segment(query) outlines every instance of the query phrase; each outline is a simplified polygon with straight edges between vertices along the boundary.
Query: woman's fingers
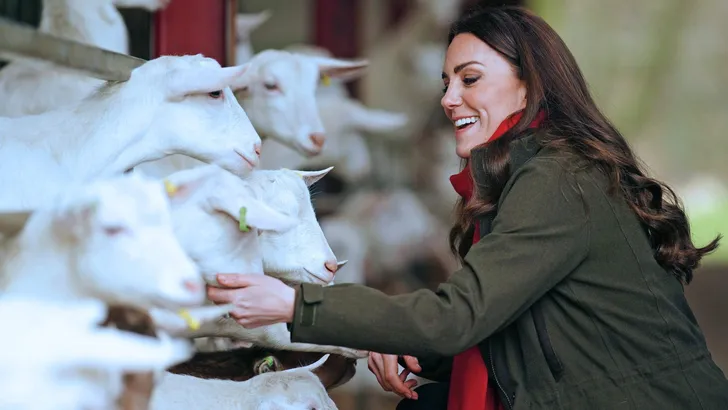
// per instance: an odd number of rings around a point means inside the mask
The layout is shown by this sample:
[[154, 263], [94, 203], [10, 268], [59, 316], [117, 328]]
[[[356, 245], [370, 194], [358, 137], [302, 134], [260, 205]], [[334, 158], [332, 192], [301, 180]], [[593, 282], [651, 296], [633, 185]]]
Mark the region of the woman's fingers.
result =
[[383, 369], [381, 354], [377, 353], [370, 352], [368, 360], [368, 367], [370, 371], [374, 374], [378, 382], [382, 388], [386, 391], [390, 391], [384, 381], [382, 373]]
[[413, 356], [410, 356], [406, 355], [404, 356], [403, 357], [404, 361], [408, 369], [412, 371], [414, 373], [418, 373], [422, 371], [421, 366], [420, 366], [417, 358]]
[[[398, 363], [398, 356], [394, 355], [385, 355], [383, 362], [385, 368], [384, 375], [385, 381], [387, 382], [393, 392], [403, 397], [409, 398], [413, 398], [413, 393], [410, 388], [405, 385], [403, 380], [400, 377]], [[405, 377], [409, 374], [409, 370], [405, 369]]]
[[417, 380], [406, 380], [411, 373], [411, 369], [405, 368], [400, 374], [398, 364], [398, 356], [382, 354], [372, 352], [369, 356], [368, 361], [368, 368], [374, 374], [377, 379], [378, 383], [382, 386], [383, 390], [393, 392], [399, 396], [417, 400], [417, 393], [411, 390], [417, 385]]

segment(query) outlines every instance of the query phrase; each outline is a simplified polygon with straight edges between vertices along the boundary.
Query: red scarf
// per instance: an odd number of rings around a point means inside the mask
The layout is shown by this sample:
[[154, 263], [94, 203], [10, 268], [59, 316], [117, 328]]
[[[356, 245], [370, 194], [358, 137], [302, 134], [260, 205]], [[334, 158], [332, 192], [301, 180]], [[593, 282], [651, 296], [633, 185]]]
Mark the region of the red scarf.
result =
[[[503, 410], [496, 388], [488, 383], [488, 372], [478, 346], [474, 346], [454, 357], [450, 383], [450, 387], [447, 410]], [[473, 196], [474, 184], [468, 163], [461, 172], [450, 177], [450, 181], [457, 193], [467, 201]], [[502, 122], [488, 141], [492, 141], [500, 137], [516, 124], [522, 116], [522, 112], [519, 111]], [[546, 115], [541, 111], [528, 128], [538, 127]], [[479, 227], [476, 223], [473, 240], [473, 244], [477, 243], [480, 238]]]

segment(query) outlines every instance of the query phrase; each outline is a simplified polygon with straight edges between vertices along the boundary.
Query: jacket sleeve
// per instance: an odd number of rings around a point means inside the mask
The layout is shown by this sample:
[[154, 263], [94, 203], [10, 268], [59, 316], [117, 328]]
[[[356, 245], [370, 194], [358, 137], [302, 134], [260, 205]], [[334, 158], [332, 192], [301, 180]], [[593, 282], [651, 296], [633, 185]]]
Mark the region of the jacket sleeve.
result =
[[355, 284], [342, 284], [324, 287], [307, 283], [299, 285], [293, 321], [289, 326], [292, 341], [349, 347], [389, 354], [406, 354], [418, 357], [453, 356], [477, 344], [510, 323], [577, 267], [586, 257], [589, 245], [589, 232], [585, 203], [573, 174], [567, 173], [555, 159], [536, 157], [516, 171], [501, 197], [498, 214], [493, 222], [492, 231], [471, 248], [462, 267], [435, 291], [423, 289], [408, 294], [389, 296], [378, 290]]

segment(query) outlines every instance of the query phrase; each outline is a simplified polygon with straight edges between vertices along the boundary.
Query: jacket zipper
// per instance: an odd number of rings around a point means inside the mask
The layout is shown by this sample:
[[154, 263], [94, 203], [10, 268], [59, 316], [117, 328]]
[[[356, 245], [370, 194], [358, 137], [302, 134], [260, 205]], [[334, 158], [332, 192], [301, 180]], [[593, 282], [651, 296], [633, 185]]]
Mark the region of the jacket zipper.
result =
[[493, 373], [496, 384], [506, 399], [509, 409], [513, 409], [513, 405], [510, 398], [508, 394], [502, 386], [499, 381], [492, 357], [492, 347], [490, 340], [488, 342], [489, 360]]

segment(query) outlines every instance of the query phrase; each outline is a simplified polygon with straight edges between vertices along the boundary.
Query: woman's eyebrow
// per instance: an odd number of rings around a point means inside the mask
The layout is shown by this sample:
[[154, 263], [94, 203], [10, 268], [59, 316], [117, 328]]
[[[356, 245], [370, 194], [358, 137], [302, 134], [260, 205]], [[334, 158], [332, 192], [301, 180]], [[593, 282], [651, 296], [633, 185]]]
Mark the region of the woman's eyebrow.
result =
[[[485, 65], [481, 63], [476, 61], [469, 61], [464, 63], [463, 63], [456, 66], [453, 71], [457, 74], [460, 71], [466, 67], [472, 64], [477, 64], [483, 66]], [[444, 80], [447, 76], [444, 71], [443, 73], [442, 71], [442, 77]]]

